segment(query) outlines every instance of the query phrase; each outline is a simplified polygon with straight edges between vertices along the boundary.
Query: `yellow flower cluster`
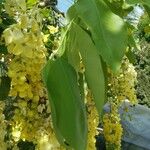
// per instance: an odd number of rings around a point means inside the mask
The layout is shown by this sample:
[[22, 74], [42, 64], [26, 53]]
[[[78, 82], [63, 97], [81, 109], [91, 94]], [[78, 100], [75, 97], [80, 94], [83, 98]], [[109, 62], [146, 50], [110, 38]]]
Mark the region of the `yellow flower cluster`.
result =
[[[41, 70], [46, 61], [46, 50], [43, 41], [43, 37], [38, 23], [35, 16], [29, 16], [26, 14], [24, 19], [20, 18], [20, 19], [17, 24], [15, 24], [11, 26], [7, 29], [5, 30], [3, 35], [5, 39], [5, 40], [8, 50], [9, 53], [14, 55], [9, 66], [8, 76], [12, 79], [11, 86], [10, 96], [18, 96], [22, 98], [29, 99], [31, 99], [37, 101], [39, 100], [39, 98], [44, 96], [42, 83], [41, 82]], [[24, 21], [26, 20], [27, 22]]]
[[121, 148], [121, 142], [122, 134], [123, 130], [121, 125], [120, 122], [120, 117], [118, 113], [113, 113], [109, 114], [105, 114], [103, 118], [104, 126], [103, 132], [104, 130], [104, 136], [106, 140], [107, 145], [106, 146], [108, 150], [120, 150]]
[[36, 145], [36, 150], [53, 150], [51, 149], [59, 150], [63, 149], [58, 142], [55, 136], [51, 122], [51, 119], [49, 106], [46, 91], [43, 85], [41, 75], [41, 71], [46, 62], [47, 51], [45, 47], [43, 38], [43, 34], [41, 30], [41, 18], [37, 6], [26, 10], [26, 4], [25, 0], [6, 0], [5, 5], [6, 10], [8, 14], [13, 14], [16, 20], [16, 24], [12, 25], [3, 32], [3, 36], [11, 58], [10, 62], [8, 66], [8, 75], [11, 79], [11, 87], [9, 95], [12, 97], [16, 98], [17, 102], [14, 104], [15, 108], [14, 115], [11, 121], [13, 142], [17, 143], [21, 138], [24, 142], [26, 140], [32, 142]]
[[98, 133], [97, 129], [96, 129], [98, 126], [99, 121], [99, 117], [95, 106], [94, 102], [92, 98], [92, 95], [90, 91], [89, 90], [86, 96], [87, 102], [87, 109], [88, 125], [88, 137], [87, 150], [94, 150], [96, 149], [95, 144], [96, 140], [95, 137]]
[[5, 4], [4, 4], [6, 12], [11, 16], [13, 16], [17, 14], [19, 12], [25, 12], [26, 10], [26, 1], [24, 0], [5, 0]]
[[123, 132], [122, 125], [121, 127], [120, 120], [120, 116], [118, 112], [118, 109], [122, 102], [126, 99], [127, 99], [133, 104], [137, 103], [137, 100], [135, 90], [135, 86], [137, 74], [135, 70], [133, 65], [131, 64], [127, 58], [124, 58], [124, 59], [121, 66], [120, 71], [118, 74], [114, 74], [110, 71], [109, 70], [108, 87], [108, 100], [110, 104], [110, 114], [105, 114], [103, 119], [104, 125], [104, 134], [107, 144], [107, 149], [111, 150], [115, 149], [116, 150], [120, 150], [121, 148], [121, 139]]
[[[12, 126], [13, 126], [12, 130], [12, 134], [13, 138], [16, 142], [20, 140], [20, 139], [30, 141], [36, 144], [36, 150], [51, 150], [53, 149], [60, 150], [61, 146], [59, 144], [54, 133], [52, 126], [50, 125], [51, 121], [51, 116], [47, 117], [43, 115], [47, 115], [41, 111], [45, 109], [45, 106], [45, 105], [44, 104], [42, 109], [42, 105], [39, 105], [37, 109], [37, 104], [31, 103], [30, 104], [24, 101], [21, 100], [14, 106], [18, 106], [18, 109], [15, 110], [15, 116], [13, 117]], [[49, 105], [46, 106], [47, 107], [49, 107]]]
[[109, 82], [108, 80], [109, 84], [108, 83], [109, 91], [108, 93], [110, 95], [107, 97], [110, 97], [114, 99], [115, 101], [116, 103], [116, 100], [119, 105], [123, 100], [127, 99], [133, 104], [137, 103], [136, 92], [134, 87], [136, 82], [137, 74], [134, 67], [129, 61], [127, 58], [124, 58], [119, 74], [113, 74], [113, 73], [109, 71]]
[[57, 33], [58, 31], [58, 27], [56, 27], [49, 25], [48, 28], [50, 33], [53, 34]]

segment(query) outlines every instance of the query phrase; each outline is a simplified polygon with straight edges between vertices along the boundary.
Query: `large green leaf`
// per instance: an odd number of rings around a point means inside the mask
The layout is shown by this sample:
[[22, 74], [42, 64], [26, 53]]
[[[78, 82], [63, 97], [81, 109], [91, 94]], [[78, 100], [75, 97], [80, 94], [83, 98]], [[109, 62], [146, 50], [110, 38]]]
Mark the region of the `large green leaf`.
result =
[[77, 42], [76, 38], [78, 38], [74, 35], [69, 33], [67, 37], [66, 44], [67, 42], [67, 46], [65, 47], [66, 53], [68, 60], [69, 63], [73, 66], [76, 71], [79, 71], [80, 63], [79, 49], [77, 47]]
[[150, 7], [150, 0], [127, 0], [125, 1], [129, 4], [133, 4], [142, 3], [140, 4], [146, 5]]
[[70, 22], [66, 28], [66, 29], [63, 30], [62, 33], [60, 47], [59, 45], [58, 52], [57, 53], [60, 58], [63, 54], [64, 56], [65, 50], [66, 52], [66, 47], [69, 47], [67, 46], [68, 42], [67, 43], [68, 39], [68, 34], [70, 30], [72, 22]]
[[104, 60], [115, 72], [119, 67], [121, 63], [122, 58], [124, 55], [127, 44], [127, 30], [126, 26], [121, 18], [113, 13], [111, 11], [105, 3], [101, 0], [79, 0], [75, 5], [76, 11], [78, 15], [83, 21], [87, 26], [87, 30], [89, 30], [92, 36], [92, 40], [93, 40], [97, 49]]
[[67, 145], [71, 147], [76, 150], [85, 150], [86, 148], [87, 134], [87, 128], [86, 113], [83, 100], [81, 100], [80, 93], [77, 80], [77, 76], [75, 71], [71, 65], [65, 60], [61, 58], [56, 59], [58, 60], [52, 61], [54, 60], [49, 60], [43, 71], [43, 79], [47, 88], [49, 97], [50, 104], [52, 112], [52, 118], [55, 131], [57, 137], [60, 143], [65, 145], [67, 148]]
[[70, 65], [71, 64], [77, 72], [79, 70], [80, 60], [79, 52], [77, 48], [76, 50], [76, 46], [77, 44], [75, 38], [75, 36], [70, 34], [70, 31], [72, 23], [71, 21], [70, 23], [66, 29], [66, 30], [64, 33], [63, 31], [61, 43], [58, 50], [58, 54], [59, 58], [61, 56], [65, 57], [68, 61]]
[[75, 36], [74, 40], [75, 39], [77, 44], [75, 48], [79, 50], [81, 54], [82, 59], [85, 66], [85, 75], [88, 86], [92, 92], [97, 109], [100, 115], [106, 97], [105, 92], [105, 79], [103, 70], [100, 57], [97, 50], [90, 37], [84, 30], [77, 25], [78, 24], [73, 23], [70, 32], [70, 34]]
[[8, 96], [8, 95], [10, 88], [10, 79], [11, 78], [7, 77], [4, 76], [0, 78], [0, 100], [5, 100]]

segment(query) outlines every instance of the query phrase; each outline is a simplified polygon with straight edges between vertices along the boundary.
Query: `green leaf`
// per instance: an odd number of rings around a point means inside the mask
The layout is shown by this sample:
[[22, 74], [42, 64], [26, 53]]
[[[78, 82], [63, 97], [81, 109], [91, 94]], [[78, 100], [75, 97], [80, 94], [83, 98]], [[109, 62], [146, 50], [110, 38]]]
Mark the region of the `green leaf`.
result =
[[140, 4], [146, 5], [150, 7], [150, 0], [127, 0], [125, 1], [129, 4], [133, 4], [142, 3]]
[[0, 100], [5, 100], [8, 96], [10, 88], [10, 81], [11, 81], [9, 77], [6, 77], [4, 76], [0, 78]]
[[128, 29], [128, 47], [126, 53], [127, 58], [129, 59], [130, 63], [135, 63], [136, 61], [135, 55], [132, 51], [133, 47], [135, 51], [136, 48], [138, 51], [138, 47], [133, 35], [135, 34], [133, 34], [134, 32], [134, 27], [131, 25], [127, 23]]
[[46, 18], [50, 17], [51, 13], [51, 10], [46, 8], [42, 9], [40, 11], [43, 16], [42, 17]]
[[104, 0], [104, 1], [109, 7], [112, 11], [114, 13], [119, 16], [123, 18], [124, 17], [128, 15], [128, 13], [132, 11], [133, 9], [133, 7], [131, 6], [126, 6], [125, 8], [124, 1], [125, 0], [116, 1], [118, 2], [114, 1], [110, 2], [109, 0]]
[[38, 1], [39, 0], [27, 0], [27, 7], [29, 7], [29, 8], [35, 5]]
[[17, 146], [19, 149], [20, 150], [35, 150], [35, 144], [32, 143], [34, 142], [31, 142], [20, 140], [17, 145]]
[[71, 35], [75, 35], [77, 37], [73, 39], [75, 39], [77, 44], [76, 46], [79, 50], [80, 51], [83, 63], [85, 66], [85, 74], [86, 80], [88, 84], [89, 89], [92, 91], [93, 96], [97, 109], [99, 113], [100, 114], [102, 110], [104, 102], [106, 98], [105, 87], [105, 78], [102, 65], [101, 62], [101, 60], [96, 48], [91, 39], [89, 35], [81, 28], [76, 24], [74, 23], [73, 22], [72, 27], [70, 33]]
[[65, 31], [63, 29], [62, 34], [61, 38], [62, 36], [61, 40], [60, 47], [59, 45], [58, 52], [57, 53], [60, 58], [63, 54], [64, 56], [64, 52], [65, 53], [68, 42], [66, 41], [70, 40], [68, 38], [68, 34], [70, 30], [71, 24], [73, 22], [70, 22], [70, 23], [67, 27]]
[[3, 0], [0, 0], [0, 7], [2, 4]]
[[56, 135], [60, 143], [65, 145], [67, 147], [69, 146], [76, 150], [85, 150], [86, 148], [87, 136], [87, 127], [86, 112], [85, 108], [84, 103], [81, 99], [77, 80], [77, 76], [75, 71], [71, 65], [69, 65], [67, 61], [61, 58], [59, 58], [54, 61], [53, 60], [49, 60], [43, 71], [43, 79], [47, 88], [49, 97], [50, 104], [52, 112], [52, 119]]
[[0, 5], [3, 5], [1, 4], [5, 1], [4, 0], [0, 0]]
[[146, 5], [144, 5], [144, 7], [150, 19], [150, 7], [149, 7]]
[[0, 45], [0, 53], [3, 54], [7, 54], [8, 53], [7, 48], [5, 45]]
[[126, 55], [130, 62], [130, 63], [134, 64], [136, 61], [136, 57], [134, 53], [132, 52], [132, 48], [130, 46], [126, 54]]
[[65, 47], [66, 53], [68, 60], [68, 61], [74, 68], [77, 72], [79, 71], [80, 63], [79, 49], [76, 47], [77, 43], [76, 39], [74, 38], [78, 38], [76, 36], [72, 34], [68, 34], [67, 40], [68, 39], [66, 42], [67, 42], [67, 47]]
[[77, 18], [78, 16], [75, 6], [76, 5], [72, 5], [68, 10], [67, 12], [67, 16], [66, 16], [68, 21], [72, 21], [70, 20]]
[[134, 40], [133, 32], [132, 28], [128, 25], [128, 44], [130, 47], [134, 47], [134, 48], [138, 49], [136, 43], [135, 38]]
[[62, 38], [60, 46], [58, 50], [58, 56], [61, 56], [66, 57], [66, 58], [70, 64], [74, 67], [74, 68], [78, 73], [80, 62], [80, 58], [78, 49], [76, 49], [76, 43], [77, 45], [75, 38], [75, 36], [70, 34], [69, 34], [71, 27], [72, 23], [71, 21], [67, 28], [65, 32], [62, 34]]
[[120, 68], [122, 57], [124, 56], [126, 47], [127, 45], [127, 30], [126, 26], [121, 18], [113, 13], [111, 11], [105, 3], [100, 0], [81, 0], [76, 3], [75, 2], [75, 7], [79, 17], [80, 17], [87, 26], [87, 30], [89, 30], [92, 36], [92, 40], [93, 40], [97, 49], [105, 62], [115, 71]]

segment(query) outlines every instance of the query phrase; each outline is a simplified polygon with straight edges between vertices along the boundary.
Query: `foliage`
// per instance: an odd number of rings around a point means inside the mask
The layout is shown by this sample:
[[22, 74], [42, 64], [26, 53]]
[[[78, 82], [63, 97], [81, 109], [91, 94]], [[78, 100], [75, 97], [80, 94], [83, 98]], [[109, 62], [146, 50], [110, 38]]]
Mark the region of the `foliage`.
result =
[[1, 77], [0, 86], [0, 100], [3, 100], [7, 98], [9, 92], [10, 86], [10, 78], [6, 77]]
[[150, 42], [150, 25], [149, 27], [150, 18], [149, 18], [147, 13], [146, 13], [144, 14], [143, 14], [140, 20], [140, 22], [138, 26], [138, 30], [137, 33], [140, 40], [143, 41], [144, 38], [147, 42]]
[[135, 63], [134, 61], [135, 68], [137, 72], [137, 81], [136, 91], [138, 100], [140, 104], [145, 105], [149, 107], [150, 105], [150, 100], [149, 85], [150, 81], [149, 74], [150, 67], [149, 69], [150, 64], [149, 63], [150, 49], [149, 45], [150, 39], [149, 21], [150, 23], [149, 17], [147, 12], [145, 12], [141, 17], [140, 21], [138, 25], [138, 30], [136, 30], [136, 35], [139, 40], [140, 45], [140, 49], [134, 51], [136, 59]]
[[147, 106], [150, 107], [150, 93], [149, 89], [150, 81], [150, 75], [149, 77], [150, 71], [150, 63], [149, 59], [150, 55], [150, 48], [149, 43], [148, 43], [143, 39], [141, 42], [141, 50], [136, 52], [137, 61], [135, 66], [136, 66], [137, 75], [137, 79], [138, 81], [136, 89], [137, 93], [137, 97], [139, 101], [139, 103]]
[[[86, 141], [85, 140], [87, 137], [87, 124], [85, 110], [84, 104], [80, 96], [80, 93], [79, 88], [77, 84], [77, 77], [74, 70], [73, 69], [66, 61], [61, 58], [60, 58], [53, 61], [49, 60], [44, 70], [44, 74], [45, 82], [46, 85], [49, 92], [49, 97], [51, 106], [53, 122], [56, 134], [61, 144], [66, 144], [66, 146], [72, 146], [72, 148], [80, 150], [85, 149], [86, 145]], [[67, 125], [66, 122], [70, 122]], [[59, 88], [61, 90], [56, 90]], [[67, 95], [65, 94], [63, 93], [67, 93]], [[80, 124], [77, 123], [80, 122]]]
[[[91, 33], [91, 37], [99, 54], [101, 55], [103, 59], [111, 68], [111, 69], [116, 70], [119, 68], [121, 60], [124, 54], [126, 46], [127, 46], [127, 31], [126, 33], [127, 28], [126, 28], [125, 24], [121, 18], [111, 12], [107, 5], [104, 2], [100, 1], [89, 0], [88, 2], [83, 1], [79, 1], [74, 5], [76, 12], [81, 20], [84, 24], [85, 25], [84, 30], [86, 30]], [[86, 14], [90, 8], [91, 10], [89, 15]], [[74, 19], [76, 18], [72, 18], [70, 19]], [[115, 44], [117, 41], [117, 45]]]

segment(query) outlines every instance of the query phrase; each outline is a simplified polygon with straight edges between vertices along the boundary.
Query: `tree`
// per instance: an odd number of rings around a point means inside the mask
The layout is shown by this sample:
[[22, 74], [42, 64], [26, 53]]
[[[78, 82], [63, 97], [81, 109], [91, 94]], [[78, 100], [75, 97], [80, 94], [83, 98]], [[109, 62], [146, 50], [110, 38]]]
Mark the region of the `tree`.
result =
[[[4, 125], [3, 129], [8, 132], [2, 135], [3, 149], [7, 149], [6, 142], [8, 143], [10, 149], [20, 148], [25, 143], [32, 149], [46, 150], [53, 149], [69, 149], [82, 150], [87, 149], [91, 150], [95, 149], [95, 139], [94, 137], [97, 133], [97, 128], [99, 121], [103, 122], [103, 132], [107, 145], [107, 149], [121, 149], [122, 127], [120, 123], [120, 117], [118, 112], [118, 108], [124, 99], [129, 99], [133, 104], [137, 103], [135, 92], [136, 73], [134, 67], [131, 63], [134, 55], [132, 51], [133, 47], [137, 48], [133, 32], [135, 28], [125, 19], [132, 10], [135, 4], [140, 3], [149, 14], [149, 1], [131, 0], [121, 0], [117, 1], [103, 0], [78, 0], [68, 10], [67, 15], [68, 25], [61, 27], [59, 19], [62, 13], [55, 9], [55, 3], [53, 6], [53, 1], [21, 0], [6, 0], [1, 2], [1, 16], [0, 32], [2, 33], [0, 46], [1, 50], [1, 82], [0, 86], [1, 92], [0, 97], [2, 101], [2, 107], [1, 116], [5, 115], [2, 121]], [[106, 101], [110, 102], [111, 110], [110, 114], [103, 114], [102, 110]], [[11, 110], [11, 115], [7, 112]]]

